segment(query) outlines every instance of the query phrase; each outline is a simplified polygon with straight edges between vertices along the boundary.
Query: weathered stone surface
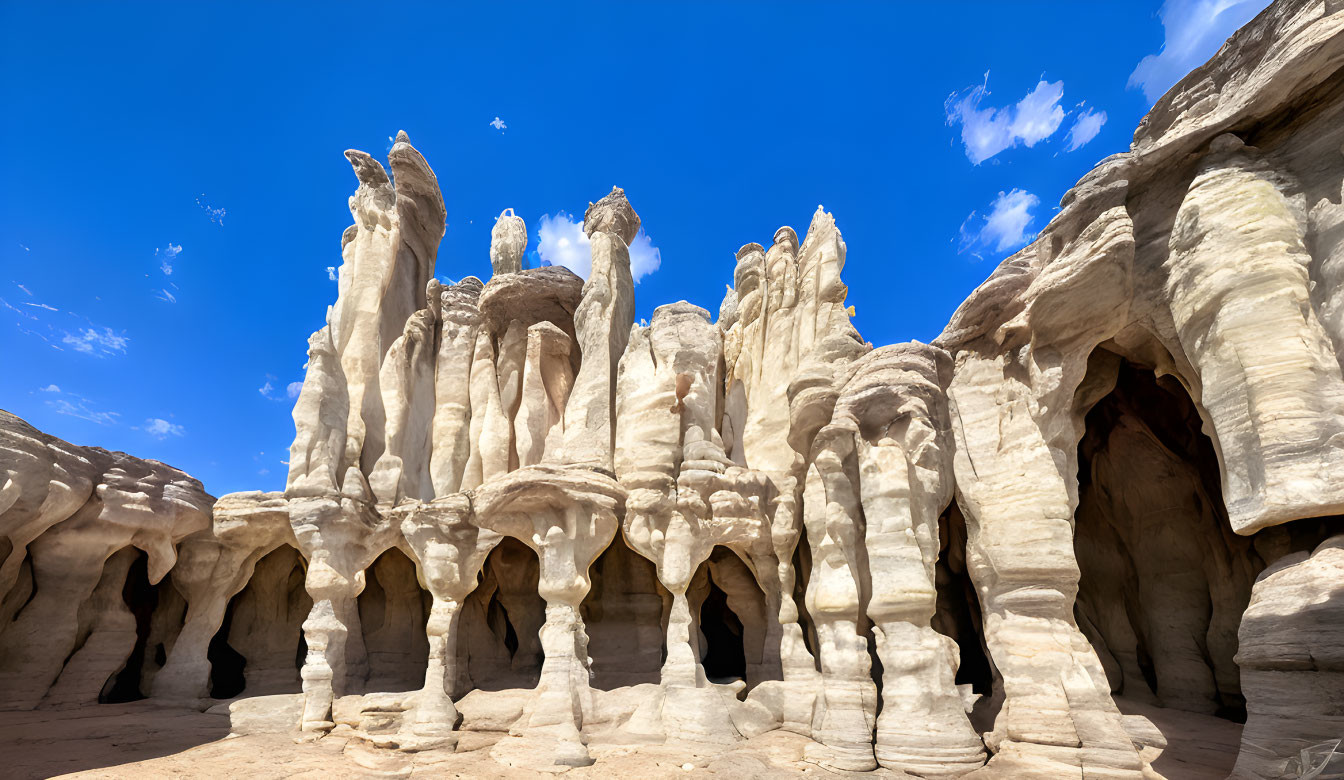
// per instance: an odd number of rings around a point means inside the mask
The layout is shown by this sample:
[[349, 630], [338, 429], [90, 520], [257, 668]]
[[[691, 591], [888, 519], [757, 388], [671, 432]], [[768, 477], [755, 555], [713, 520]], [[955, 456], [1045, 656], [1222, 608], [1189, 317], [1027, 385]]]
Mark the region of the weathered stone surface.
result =
[[445, 213], [433, 171], [400, 133], [385, 168], [364, 152], [347, 152], [357, 178], [336, 301], [310, 342], [285, 491], [209, 497], [191, 478], [165, 465], [60, 442], [0, 413], [0, 701], [6, 709], [82, 708], [149, 695], [148, 709], [177, 705], [228, 713], [241, 741], [283, 737], [286, 749], [348, 760], [362, 772], [403, 774], [460, 760], [474, 773], [666, 774], [654, 755], [710, 773], [762, 776], [801, 767], [925, 777], [1180, 777], [1192, 767], [1224, 777], [1245, 715], [1234, 777], [1277, 777], [1301, 771], [1302, 750], [1340, 737], [1344, 638], [1344, 208], [1344, 9], [1337, 3], [1280, 0], [1154, 106], [1128, 151], [1103, 160], [1066, 195], [1050, 224], [968, 296], [935, 342], [872, 347], [857, 333], [842, 277], [847, 249], [833, 215], [818, 207], [803, 239], [790, 227], [739, 249], [718, 318], [686, 301], [664, 305], [637, 326], [629, 250], [641, 220], [619, 187], [585, 212], [593, 269], [586, 282], [562, 267], [522, 270], [526, 225], [507, 208], [491, 229], [492, 279], [444, 285], [433, 278]]
[[519, 272], [522, 268], [522, 259], [528, 243], [526, 226], [522, 218], [515, 215], [513, 209], [509, 208], [500, 213], [491, 232], [490, 258], [494, 274], [499, 275]]

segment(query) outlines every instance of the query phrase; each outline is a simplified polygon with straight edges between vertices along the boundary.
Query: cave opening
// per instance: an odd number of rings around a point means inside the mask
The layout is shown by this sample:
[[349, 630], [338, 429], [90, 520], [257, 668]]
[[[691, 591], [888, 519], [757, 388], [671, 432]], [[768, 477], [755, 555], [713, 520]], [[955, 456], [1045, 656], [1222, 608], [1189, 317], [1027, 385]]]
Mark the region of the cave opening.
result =
[[226, 610], [223, 622], [208, 646], [207, 658], [211, 666], [209, 696], [214, 699], [230, 699], [240, 695], [246, 687], [245, 678], [246, 658], [229, 644], [228, 639], [232, 627], [236, 601], [236, 596]]
[[704, 640], [701, 662], [707, 677], [714, 682], [726, 682], [746, 678], [746, 659], [743, 644], [743, 627], [740, 620], [727, 604], [727, 594], [712, 581], [708, 585], [708, 593], [701, 606], [700, 617], [700, 630]]
[[646, 683], [659, 683], [665, 652], [665, 631], [672, 599], [671, 594], [659, 582], [654, 564], [628, 547], [622, 534], [618, 532], [612, 542], [588, 570], [592, 587], [579, 608], [587, 633], [593, 687], [604, 690]]
[[113, 675], [100, 693], [98, 703], [124, 703], [146, 698], [142, 688], [142, 674], [147, 662], [161, 668], [166, 661], [162, 643], [157, 643], [147, 660], [146, 655], [150, 639], [152, 618], [159, 603], [160, 588], [172, 588], [168, 575], [157, 585], [150, 585], [148, 574], [148, 556], [142, 551], [137, 551], [136, 557], [129, 569], [121, 594], [126, 607], [134, 617], [136, 638], [134, 646], [122, 669]]
[[489, 554], [478, 576], [478, 585], [462, 603], [457, 632], [458, 675], [453, 688], [461, 694], [472, 688], [490, 691], [534, 687], [539, 679], [543, 658], [539, 632], [545, 618], [545, 603], [538, 591], [540, 564], [536, 553], [522, 542], [506, 536]]
[[210, 697], [218, 699], [231, 699], [246, 692], [249, 696], [302, 692], [300, 672], [307, 650], [301, 626], [313, 606], [304, 586], [306, 562], [297, 550], [289, 545], [280, 545], [257, 561], [247, 585], [230, 599], [223, 622], [211, 641], [206, 655], [211, 664]]
[[1089, 371], [1114, 377], [1114, 387], [1088, 411], [1078, 451], [1078, 492], [1074, 544], [1081, 577], [1074, 611], [1078, 626], [1097, 652], [1114, 695], [1147, 704], [1245, 722], [1246, 712], [1236, 663], [1237, 633], [1256, 575], [1265, 567], [1252, 538], [1233, 533], [1222, 500], [1218, 458], [1190, 395], [1178, 380], [1099, 349], [1089, 364]]
[[429, 651], [426, 627], [433, 597], [420, 585], [415, 565], [401, 549], [392, 548], [380, 555], [366, 572], [366, 585], [357, 600], [361, 631], [368, 663], [367, 691], [409, 691], [423, 686]]
[[768, 663], [765, 645], [766, 621], [774, 617], [767, 614], [765, 597], [752, 571], [739, 555], [725, 547], [717, 546], [693, 577], [686, 593], [696, 628], [691, 635], [693, 646], [708, 679], [717, 683], [727, 683], [739, 679], [745, 681], [747, 691], [763, 680], [774, 677], [779, 665]]
[[937, 605], [932, 624], [933, 629], [957, 642], [960, 660], [954, 683], [960, 685], [971, 685], [973, 692], [986, 699], [992, 695], [995, 681], [995, 671], [990, 661], [984, 638], [982, 613], [977, 593], [966, 566], [966, 521], [957, 504], [953, 502], [939, 517], [940, 552], [935, 568]]

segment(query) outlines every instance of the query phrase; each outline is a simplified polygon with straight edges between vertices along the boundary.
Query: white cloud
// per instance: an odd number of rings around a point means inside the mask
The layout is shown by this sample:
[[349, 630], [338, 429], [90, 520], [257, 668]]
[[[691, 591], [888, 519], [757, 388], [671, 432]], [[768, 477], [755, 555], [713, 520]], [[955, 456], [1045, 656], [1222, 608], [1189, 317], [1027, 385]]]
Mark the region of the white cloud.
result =
[[582, 223], [575, 221], [563, 211], [554, 216], [543, 215], [538, 228], [539, 241], [538, 252], [543, 265], [564, 266], [586, 280], [591, 273], [591, 245], [589, 239], [582, 229]]
[[959, 253], [970, 251], [978, 257], [977, 248], [988, 249], [1001, 254], [1021, 247], [1034, 238], [1035, 233], [1029, 231], [1035, 216], [1030, 211], [1041, 203], [1036, 196], [1024, 190], [1014, 189], [1007, 193], [1000, 192], [992, 204], [988, 215], [982, 215], [974, 211], [964, 220], [960, 229]]
[[49, 400], [45, 404], [59, 414], [65, 415], [85, 420], [101, 425], [112, 425], [116, 424], [117, 413], [113, 412], [96, 411], [89, 408], [86, 399], [77, 399], [76, 404], [64, 399]]
[[497, 116], [488, 124], [491, 126], [501, 131], [501, 133], [507, 128], [507, 124], [503, 121]]
[[629, 248], [632, 275], [634, 283], [638, 283], [641, 278], [658, 270], [661, 263], [661, 255], [660, 250], [653, 246], [650, 238], [641, 227]]
[[162, 439], [172, 436], [181, 437], [185, 432], [184, 427], [159, 418], [148, 418], [142, 430], [157, 438]]
[[160, 259], [162, 272], [166, 275], [171, 275], [173, 271], [173, 264], [182, 250], [182, 245], [173, 245], [170, 241], [166, 248], [159, 248], [155, 250], [155, 256]]
[[1071, 152], [1080, 148], [1095, 138], [1107, 120], [1107, 115], [1105, 111], [1097, 111], [1091, 108], [1087, 108], [1078, 115], [1066, 135], [1066, 151]]
[[338, 276], [336, 267], [330, 266], [326, 268], [327, 273], [330, 281], [338, 281]]
[[56, 393], [60, 394], [61, 390], [57, 385], [53, 384], [49, 384], [49, 385], [39, 389], [41, 392]]
[[[554, 216], [543, 215], [538, 229], [539, 243], [537, 251], [543, 265], [556, 265], [568, 268], [586, 280], [591, 272], [591, 241], [584, 232], [582, 222], [577, 222], [563, 211]], [[641, 229], [634, 238], [629, 248], [632, 279], [637, 283], [644, 277], [659, 269], [661, 262], [661, 251], [652, 244], [651, 238]]]
[[198, 207], [204, 210], [212, 223], [222, 226], [224, 217], [227, 211], [223, 208], [215, 208], [203, 200], [206, 196], [202, 193], [196, 200]]
[[116, 334], [110, 328], [104, 327], [99, 331], [96, 327], [78, 329], [76, 333], [65, 332], [62, 343], [72, 346], [76, 351], [101, 357], [125, 352], [129, 339], [123, 335]]
[[275, 389], [269, 378], [262, 387], [258, 388], [258, 392], [264, 397], [270, 400], [281, 400], [280, 396], [275, 394]]
[[31, 251], [29, 247], [20, 243], [19, 242], [19, 246], [26, 252], [30, 252]]
[[28, 296], [33, 297], [31, 291], [22, 284], [15, 282], [13, 283]]
[[1129, 78], [1127, 87], [1140, 87], [1150, 105], [1154, 103], [1189, 72], [1209, 59], [1234, 32], [1253, 18], [1269, 4], [1269, 0], [1166, 0], [1159, 11], [1165, 34], [1161, 50], [1142, 59]]
[[266, 476], [270, 473], [268, 469], [262, 468], [257, 471], [259, 476]]
[[286, 387], [286, 394], [288, 398], [293, 399], [298, 398], [303, 386], [303, 381], [289, 383]]
[[52, 311], [59, 311], [57, 308], [43, 303], [23, 302], [21, 305]]
[[159, 299], [171, 303], [176, 303], [176, 297], [169, 291], [166, 288], [161, 290], [161, 294], [155, 296]]
[[967, 157], [976, 165], [1020, 143], [1030, 147], [1054, 134], [1064, 120], [1065, 112], [1059, 103], [1063, 96], [1063, 81], [1049, 82], [1040, 80], [1030, 92], [1014, 105], [999, 108], [979, 106], [984, 98], [991, 94], [988, 89], [988, 71], [984, 83], [950, 95], [945, 103], [947, 125], [960, 125], [962, 139]]

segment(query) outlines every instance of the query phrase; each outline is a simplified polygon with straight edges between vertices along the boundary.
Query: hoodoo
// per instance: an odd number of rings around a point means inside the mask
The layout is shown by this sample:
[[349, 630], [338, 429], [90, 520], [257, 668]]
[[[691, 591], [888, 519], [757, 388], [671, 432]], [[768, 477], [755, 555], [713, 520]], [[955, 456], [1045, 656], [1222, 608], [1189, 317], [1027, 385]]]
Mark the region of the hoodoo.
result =
[[766, 244], [746, 243], [722, 272], [733, 279], [717, 315], [684, 301], [659, 306], [648, 323], [636, 323], [629, 248], [641, 219], [619, 186], [587, 207], [592, 274], [524, 266], [527, 226], [507, 208], [492, 229], [491, 279], [435, 280], [446, 210], [434, 172], [401, 132], [385, 166], [364, 152], [345, 152], [357, 179], [335, 301], [309, 344], [285, 491], [207, 496], [199, 482], [161, 463], [64, 443], [0, 413], [0, 708], [29, 711], [131, 701], [228, 712], [234, 734], [287, 733], [308, 741], [343, 740], [396, 767], [465, 749], [465, 734], [488, 733], [492, 761], [519, 770], [565, 771], [646, 749], [710, 758], [774, 731], [798, 743], [797, 759], [831, 770], [890, 770], [920, 777], [1153, 778], [1165, 741], [1153, 723], [1216, 718], [1241, 731], [1235, 778], [1287, 777], [1310, 751], [1344, 738], [1344, 6], [1335, 1], [1278, 1], [1155, 105], [1126, 152], [1105, 159], [1065, 195], [1051, 224], [971, 294], [933, 344], [869, 345], [853, 326], [842, 279], [847, 249], [834, 216], [819, 206], [804, 232], [782, 226]]

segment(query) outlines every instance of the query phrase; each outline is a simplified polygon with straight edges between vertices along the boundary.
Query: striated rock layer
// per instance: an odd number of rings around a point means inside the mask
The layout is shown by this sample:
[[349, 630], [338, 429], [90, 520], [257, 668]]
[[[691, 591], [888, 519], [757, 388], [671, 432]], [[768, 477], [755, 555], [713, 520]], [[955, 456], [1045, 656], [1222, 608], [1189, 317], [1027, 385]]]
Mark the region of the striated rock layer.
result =
[[1142, 715], [1122, 715], [1116, 701], [1246, 723], [1235, 777], [1278, 777], [1326, 756], [1344, 726], [1344, 520], [1344, 9], [1333, 3], [1282, 0], [1156, 104], [1127, 152], [1105, 159], [1063, 198], [1058, 216], [967, 299], [935, 342], [872, 347], [855, 330], [842, 277], [847, 249], [834, 217], [819, 206], [803, 236], [788, 226], [739, 250], [718, 316], [685, 301], [662, 306], [637, 325], [628, 249], [641, 220], [620, 187], [587, 208], [593, 272], [585, 281], [563, 268], [523, 268], [527, 226], [507, 208], [492, 229], [492, 278], [444, 285], [432, 277], [446, 213], [434, 173], [402, 132], [385, 167], [363, 152], [346, 152], [357, 178], [336, 301], [310, 343], [285, 491], [208, 497], [192, 479], [164, 465], [62, 443], [0, 415], [0, 707], [72, 707], [142, 698], [206, 707], [226, 699], [235, 732], [344, 736], [377, 751], [453, 751], [464, 730], [501, 732], [489, 755], [507, 767], [560, 771], [594, 762], [593, 745], [681, 744], [724, 748], [778, 729], [807, 738], [806, 760], [837, 771], [885, 768], [923, 777], [1155, 777], [1163, 741]]

